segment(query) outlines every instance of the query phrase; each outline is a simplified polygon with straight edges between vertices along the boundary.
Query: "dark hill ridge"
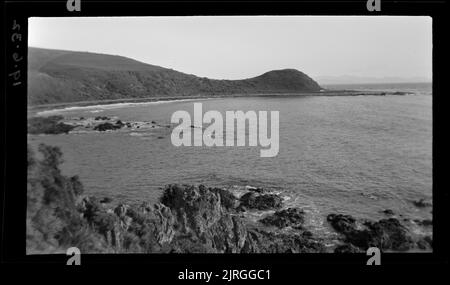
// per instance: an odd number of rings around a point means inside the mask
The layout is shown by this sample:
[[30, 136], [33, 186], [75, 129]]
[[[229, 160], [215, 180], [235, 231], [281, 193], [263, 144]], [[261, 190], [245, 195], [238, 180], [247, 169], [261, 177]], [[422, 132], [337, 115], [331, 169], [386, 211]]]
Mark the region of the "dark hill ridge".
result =
[[33, 105], [87, 101], [160, 97], [206, 96], [211, 95], [287, 93], [317, 92], [322, 88], [312, 79], [305, 74], [295, 69], [289, 69], [270, 71], [254, 78], [239, 80], [220, 80], [203, 78], [169, 69], [144, 63], [128, 58], [120, 56], [82, 52], [43, 49], [30, 47], [28, 57], [29, 62], [28, 75], [28, 104]]

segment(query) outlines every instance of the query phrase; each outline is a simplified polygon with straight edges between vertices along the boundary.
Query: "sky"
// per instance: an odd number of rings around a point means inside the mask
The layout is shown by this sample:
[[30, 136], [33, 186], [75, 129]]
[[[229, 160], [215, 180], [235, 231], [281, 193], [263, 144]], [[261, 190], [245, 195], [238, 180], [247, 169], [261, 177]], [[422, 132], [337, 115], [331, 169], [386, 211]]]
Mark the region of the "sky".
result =
[[197, 17], [63, 17], [29, 18], [29, 46], [45, 48], [93, 52], [125, 56], [147, 63], [173, 69], [198, 76], [219, 79], [242, 79], [257, 76], [267, 71], [288, 68], [295, 68], [313, 77], [334, 76], [432, 78], [432, 18], [423, 16], [239, 16], [209, 17], [199, 16]]

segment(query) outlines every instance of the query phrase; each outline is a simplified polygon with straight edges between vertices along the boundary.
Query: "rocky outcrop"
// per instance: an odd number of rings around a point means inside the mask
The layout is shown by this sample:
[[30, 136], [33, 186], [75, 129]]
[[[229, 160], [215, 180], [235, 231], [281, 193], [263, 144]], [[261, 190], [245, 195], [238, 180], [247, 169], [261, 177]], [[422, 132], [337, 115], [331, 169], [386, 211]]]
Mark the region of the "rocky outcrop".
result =
[[62, 116], [50, 116], [48, 117], [32, 117], [28, 118], [27, 126], [27, 130], [29, 134], [66, 134], [70, 132], [75, 127], [73, 126], [62, 122], [63, 118]]
[[432, 236], [425, 236], [417, 241], [417, 247], [422, 250], [428, 250], [426, 251], [432, 250], [433, 246]]
[[98, 125], [94, 127], [94, 130], [99, 131], [115, 130], [119, 129], [123, 127], [123, 124], [114, 124], [107, 122]]
[[[324, 252], [332, 250], [326, 237], [318, 237], [309, 230], [305, 220], [306, 213], [301, 209], [297, 208], [278, 209], [283, 205], [281, 197], [275, 194], [258, 193], [248, 190], [238, 199], [242, 192], [231, 191], [220, 188], [209, 188], [204, 186], [178, 185], [166, 185], [159, 202], [152, 204], [145, 202], [134, 205], [118, 203], [107, 197], [97, 198], [90, 196], [83, 196], [83, 187], [77, 176], [69, 177], [62, 175], [59, 167], [62, 155], [58, 148], [40, 145], [39, 149], [43, 157], [40, 161], [34, 157], [32, 149], [28, 148], [27, 225], [27, 253], [64, 253], [68, 247], [76, 246], [84, 253], [282, 253]], [[393, 250], [400, 251], [416, 248], [429, 251], [432, 247], [432, 236], [425, 234], [420, 237], [412, 236], [411, 231], [394, 218], [377, 221], [360, 221], [348, 215], [332, 214], [326, 218], [332, 226], [343, 238], [334, 252], [355, 252], [366, 251], [368, 247], [375, 246], [383, 250]], [[409, 224], [416, 227], [422, 226], [429, 231], [432, 220], [414, 221], [409, 220]], [[253, 218], [262, 214], [267, 214], [264, 218], [258, 221]], [[262, 213], [257, 210], [270, 210], [270, 213]], [[241, 211], [243, 207], [247, 207], [245, 212]]]
[[344, 245], [340, 245], [335, 248], [334, 253], [361, 253], [365, 251], [360, 248], [359, 248], [351, 244], [342, 244]]
[[227, 204], [226, 199], [222, 205], [223, 193], [209, 189], [202, 185], [198, 187], [191, 186], [167, 185], [160, 202], [169, 207], [176, 218], [176, 228], [181, 234], [189, 236], [200, 243], [207, 248], [219, 252], [239, 252], [245, 241], [246, 231], [243, 223], [239, 217], [231, 215], [223, 205]]
[[385, 209], [387, 210], [383, 210], [382, 213], [388, 216], [393, 216], [396, 214], [390, 209]]
[[255, 229], [248, 230], [248, 235], [242, 252], [247, 253], [316, 253], [325, 252], [324, 242], [317, 238], [313, 238], [308, 234], [293, 233], [289, 234], [276, 232], [271, 232]]
[[[112, 208], [93, 197], [84, 197], [79, 206], [80, 213], [94, 231], [102, 236], [104, 241], [113, 252], [160, 253], [293, 253], [326, 252], [325, 242], [303, 227], [306, 213], [298, 208], [281, 209], [261, 219], [259, 224], [250, 222], [238, 209], [244, 204], [250, 209], [258, 210], [279, 208], [282, 204], [281, 198], [274, 194], [258, 194], [252, 191], [245, 194], [239, 199], [227, 190], [219, 188], [209, 188], [204, 186], [180, 185], [166, 185], [159, 203], [151, 204], [145, 202], [139, 205], [120, 204]], [[370, 247], [377, 247], [383, 250], [405, 251], [414, 248], [429, 251], [432, 247], [432, 240], [430, 236], [414, 239], [409, 230], [395, 218], [385, 219], [377, 221], [358, 220], [349, 215], [331, 214], [326, 218], [333, 228], [342, 235], [342, 243], [334, 249], [334, 253], [353, 253], [364, 252]]]
[[[159, 130], [159, 134], [165, 134], [164, 130], [170, 129], [172, 125], [163, 125], [159, 124], [154, 121], [149, 122], [147, 121], [142, 122], [138, 121], [134, 122], [124, 122], [116, 117], [99, 116], [86, 118], [82, 117], [65, 117], [57, 115], [59, 116], [53, 116], [43, 117], [37, 116], [28, 118], [28, 133], [33, 135], [40, 134], [49, 134], [56, 135], [56, 134], [100, 132], [121, 130], [136, 131], [148, 131], [150, 130], [154, 131]], [[164, 138], [162, 135], [160, 138]]]
[[[180, 185], [167, 185], [159, 203], [152, 205], [145, 203], [138, 206], [132, 206], [121, 204], [112, 209], [108, 209], [106, 205], [91, 197], [87, 197], [82, 200], [79, 209], [92, 228], [103, 236], [107, 244], [117, 252], [165, 252], [188, 253], [196, 252], [211, 253], [237, 253], [322, 252], [324, 248], [322, 243], [307, 232], [284, 233], [268, 231], [263, 228], [248, 225], [246, 219], [238, 214], [235, 210], [239, 202], [235, 196], [226, 190], [218, 188], [208, 188], [202, 185], [198, 186]], [[278, 212], [277, 216], [280, 221], [273, 221], [278, 225], [296, 225], [301, 223], [303, 211], [297, 209], [289, 209]]]
[[245, 194], [240, 198], [241, 205], [247, 209], [268, 210], [273, 209], [277, 209], [282, 207], [283, 202], [281, 197], [275, 194], [260, 194], [253, 192], [249, 192]]
[[[213, 188], [209, 190], [220, 196], [221, 200], [221, 205], [227, 209], [234, 209], [238, 207], [239, 205], [239, 201], [231, 192], [221, 188]], [[201, 185], [200, 187], [205, 187]]]
[[305, 214], [303, 210], [296, 208], [287, 208], [289, 209], [284, 209], [276, 212], [272, 215], [270, 215], [259, 221], [265, 225], [274, 226], [280, 228], [284, 228], [289, 226], [294, 228], [301, 229], [304, 222], [304, 216]]
[[335, 214], [330, 214], [327, 218], [331, 225], [336, 231], [344, 236], [344, 241], [352, 245], [365, 250], [370, 247], [377, 247], [383, 250], [405, 251], [417, 247], [417, 241], [414, 240], [411, 232], [395, 218], [383, 219], [377, 222], [369, 221], [358, 221], [349, 215]]
[[[257, 195], [253, 192], [246, 193], [240, 201], [229, 191], [219, 188], [208, 188], [204, 186], [180, 185], [167, 185], [158, 203], [152, 204], [145, 202], [138, 205], [119, 204], [114, 206], [108, 197], [100, 199], [89, 196], [79, 199], [76, 208], [80, 215], [81, 221], [89, 226], [90, 236], [97, 236], [102, 239], [98, 243], [103, 245], [100, 249], [96, 247], [96, 252], [135, 253], [301, 253], [326, 252], [325, 241], [315, 236], [303, 226], [306, 213], [298, 208], [281, 209], [263, 218], [257, 223], [251, 222], [237, 209], [244, 203], [256, 210], [281, 207], [281, 198], [274, 194]], [[427, 236], [417, 240], [412, 239], [409, 231], [396, 219], [384, 219], [376, 222], [368, 221], [359, 221], [348, 215], [332, 214], [326, 218], [335, 230], [342, 235], [344, 244], [338, 246], [333, 252], [340, 253], [349, 253], [364, 252], [369, 247], [376, 246], [383, 250], [403, 251], [414, 247], [429, 251], [432, 247], [432, 238]]]

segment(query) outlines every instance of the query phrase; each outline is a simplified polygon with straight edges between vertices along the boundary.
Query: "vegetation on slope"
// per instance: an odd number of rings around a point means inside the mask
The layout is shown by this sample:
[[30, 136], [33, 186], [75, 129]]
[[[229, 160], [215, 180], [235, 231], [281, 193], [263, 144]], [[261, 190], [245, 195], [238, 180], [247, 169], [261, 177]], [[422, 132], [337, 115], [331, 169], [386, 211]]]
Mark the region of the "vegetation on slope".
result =
[[240, 80], [218, 80], [203, 78], [156, 66], [119, 56], [81, 52], [51, 50], [29, 47], [28, 98], [29, 105], [86, 101], [172, 96], [190, 96], [240, 94], [316, 92], [320, 90], [320, 86], [313, 80], [305, 74], [295, 69], [288, 69], [271, 71], [257, 77]]
[[86, 221], [81, 217], [76, 205], [76, 201], [84, 191], [83, 187], [77, 176], [69, 177], [62, 175], [59, 166], [62, 161], [62, 152], [56, 147], [48, 146], [41, 144], [39, 150], [42, 156], [41, 160], [36, 159], [32, 149], [28, 146], [28, 157], [27, 202], [27, 212], [26, 227], [27, 231], [26, 242], [28, 254], [37, 253], [65, 253], [66, 249], [72, 246], [76, 246], [83, 252], [103, 252], [106, 246], [98, 234], [91, 230]]

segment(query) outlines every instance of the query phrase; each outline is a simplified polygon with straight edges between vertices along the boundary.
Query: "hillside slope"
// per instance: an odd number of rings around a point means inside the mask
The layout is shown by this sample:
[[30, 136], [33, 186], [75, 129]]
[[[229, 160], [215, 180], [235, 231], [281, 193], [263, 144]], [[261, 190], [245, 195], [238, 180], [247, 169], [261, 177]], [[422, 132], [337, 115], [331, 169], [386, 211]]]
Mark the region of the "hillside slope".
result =
[[290, 93], [313, 92], [319, 91], [321, 87], [312, 79], [305, 74], [295, 69], [289, 69], [270, 71], [254, 78], [239, 80], [218, 80], [203, 78], [169, 69], [140, 62], [126, 57], [92, 53], [43, 49], [30, 47], [28, 57], [29, 62], [28, 71], [28, 105], [34, 105], [85, 101], [174, 96], [188, 96], [267, 93]]

